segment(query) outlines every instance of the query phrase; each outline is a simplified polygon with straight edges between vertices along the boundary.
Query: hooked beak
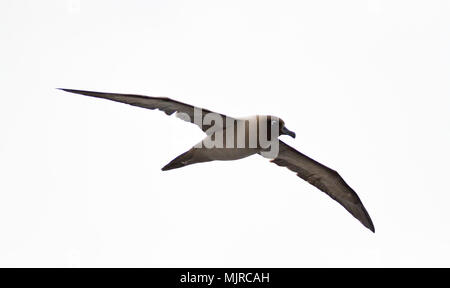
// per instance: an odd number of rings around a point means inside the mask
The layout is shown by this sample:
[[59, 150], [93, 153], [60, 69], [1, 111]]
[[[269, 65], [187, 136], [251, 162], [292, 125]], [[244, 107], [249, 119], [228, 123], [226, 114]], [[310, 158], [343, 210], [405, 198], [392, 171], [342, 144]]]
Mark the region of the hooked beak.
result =
[[284, 135], [288, 135], [292, 137], [293, 138], [297, 137], [296, 136], [295, 132], [288, 130], [284, 125], [281, 130], [282, 133], [280, 134]]

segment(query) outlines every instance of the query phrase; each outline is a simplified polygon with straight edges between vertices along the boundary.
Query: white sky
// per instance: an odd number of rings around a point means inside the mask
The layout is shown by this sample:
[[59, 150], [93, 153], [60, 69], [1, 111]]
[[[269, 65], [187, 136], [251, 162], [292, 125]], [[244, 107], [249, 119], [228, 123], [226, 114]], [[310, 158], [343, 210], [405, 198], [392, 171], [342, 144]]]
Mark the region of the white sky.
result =
[[[0, 75], [2, 90], [0, 104], [0, 266], [56, 266], [243, 267], [450, 266], [450, 224], [448, 172], [450, 137], [450, 1], [159, 1], [46, 1], [2, 0], [0, 4]], [[360, 196], [375, 224], [378, 233], [373, 234], [330, 198], [291, 173], [257, 156], [238, 161], [201, 164], [166, 172], [159, 169], [204, 137], [197, 127], [158, 112], [57, 91], [55, 87], [166, 96], [233, 116], [272, 114], [282, 117], [289, 128], [297, 133], [297, 139], [282, 138], [304, 153], [337, 170]]]

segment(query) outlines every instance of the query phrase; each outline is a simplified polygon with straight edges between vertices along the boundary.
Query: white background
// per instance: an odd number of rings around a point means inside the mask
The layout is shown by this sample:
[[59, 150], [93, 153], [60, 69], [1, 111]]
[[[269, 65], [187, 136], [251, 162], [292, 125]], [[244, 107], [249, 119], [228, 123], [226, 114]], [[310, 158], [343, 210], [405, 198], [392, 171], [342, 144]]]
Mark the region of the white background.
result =
[[[450, 266], [449, 156], [450, 138], [450, 1], [76, 1], [48, 1], [2, 0], [0, 4], [0, 266], [56, 266], [243, 267]], [[58, 91], [55, 87], [166, 96], [233, 116], [268, 114], [280, 116], [297, 135], [296, 140], [283, 136], [284, 140], [304, 153], [337, 170], [358, 193], [374, 221], [377, 231], [373, 235], [337, 203], [287, 170], [256, 156], [238, 161], [201, 164], [166, 172], [159, 169], [204, 137], [197, 127], [159, 112]]]

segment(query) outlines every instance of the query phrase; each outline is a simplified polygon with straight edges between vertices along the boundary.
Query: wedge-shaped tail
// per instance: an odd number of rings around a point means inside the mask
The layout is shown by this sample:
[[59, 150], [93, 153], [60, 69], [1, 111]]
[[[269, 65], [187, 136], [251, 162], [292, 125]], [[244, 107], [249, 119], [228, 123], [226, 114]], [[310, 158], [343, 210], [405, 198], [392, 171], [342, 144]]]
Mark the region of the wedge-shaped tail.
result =
[[174, 159], [169, 163], [162, 168], [162, 171], [165, 171], [180, 168], [193, 163], [191, 163], [193, 159], [194, 153], [194, 148], [193, 148], [188, 151], [180, 155]]

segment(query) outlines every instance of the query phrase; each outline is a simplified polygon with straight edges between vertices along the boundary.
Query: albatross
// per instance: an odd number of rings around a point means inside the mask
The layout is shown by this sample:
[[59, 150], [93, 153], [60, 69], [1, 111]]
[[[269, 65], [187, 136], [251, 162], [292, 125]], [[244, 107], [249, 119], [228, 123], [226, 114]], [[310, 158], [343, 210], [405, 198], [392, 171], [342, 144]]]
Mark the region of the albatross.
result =
[[343, 179], [336, 171], [303, 154], [277, 138], [282, 135], [287, 135], [295, 139], [296, 134], [287, 128], [284, 121], [280, 118], [268, 115], [260, 115], [244, 118], [235, 118], [164, 97], [157, 97], [129, 94], [124, 94], [88, 91], [58, 88], [63, 91], [110, 100], [144, 108], [163, 111], [168, 115], [176, 114], [178, 118], [195, 124], [206, 134], [205, 138], [186, 152], [178, 156], [162, 168], [163, 171], [171, 170], [198, 163], [220, 160], [238, 160], [256, 154], [269, 158], [271, 162], [279, 166], [284, 167], [294, 172], [301, 178], [325, 193], [340, 204], [352, 215], [371, 231], [376, 232], [373, 223], [367, 211], [356, 193]]

